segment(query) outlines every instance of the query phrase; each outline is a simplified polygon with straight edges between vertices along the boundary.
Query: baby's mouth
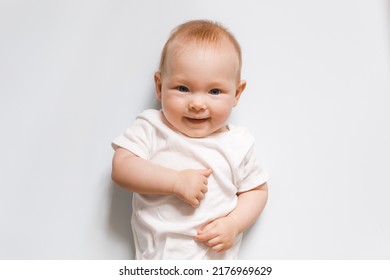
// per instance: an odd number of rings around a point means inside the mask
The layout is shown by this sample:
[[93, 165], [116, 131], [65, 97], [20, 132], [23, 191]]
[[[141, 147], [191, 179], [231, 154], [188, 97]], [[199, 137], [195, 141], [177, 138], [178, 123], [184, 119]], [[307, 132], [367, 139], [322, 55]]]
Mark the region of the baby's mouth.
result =
[[185, 119], [191, 123], [196, 124], [200, 124], [205, 122], [210, 118], [206, 117], [208, 118], [197, 118], [185, 117]]

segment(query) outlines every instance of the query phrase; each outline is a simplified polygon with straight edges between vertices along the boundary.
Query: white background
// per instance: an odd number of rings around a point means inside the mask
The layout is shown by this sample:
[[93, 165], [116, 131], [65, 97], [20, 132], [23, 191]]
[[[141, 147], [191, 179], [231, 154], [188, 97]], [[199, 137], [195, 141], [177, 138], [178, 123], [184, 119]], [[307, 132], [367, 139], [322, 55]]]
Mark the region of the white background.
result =
[[266, 209], [259, 221], [246, 233], [240, 259], [390, 259], [390, 162], [390, 55], [390, 3], [385, 0], [333, 0], [323, 1], [295, 0], [185, 1], [181, 0], [109, 1], [52, 1], [48, 0], [34, 1], [0, 0], [0, 259], [126, 259], [134, 257], [130, 226], [131, 194], [116, 187], [110, 180], [112, 150], [110, 146], [111, 140], [122, 132], [142, 110], [159, 106], [154, 98], [153, 73], [157, 68], [160, 52], [172, 28], [186, 20], [202, 18], [220, 21], [234, 33], [242, 45], [244, 62], [242, 75], [248, 82], [247, 88], [232, 116], [232, 122], [247, 126], [257, 138], [257, 151], [270, 175], [270, 198]]

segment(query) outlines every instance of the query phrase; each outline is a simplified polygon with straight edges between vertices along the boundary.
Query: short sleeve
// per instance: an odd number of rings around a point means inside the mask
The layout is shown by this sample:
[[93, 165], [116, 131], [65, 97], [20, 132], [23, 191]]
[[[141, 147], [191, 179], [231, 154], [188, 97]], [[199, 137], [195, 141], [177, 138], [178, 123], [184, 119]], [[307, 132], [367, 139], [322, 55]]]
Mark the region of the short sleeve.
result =
[[237, 181], [238, 187], [238, 192], [242, 192], [247, 191], [256, 187], [266, 182], [268, 178], [268, 173], [264, 170], [256, 156], [254, 147], [253, 143], [248, 150], [238, 169], [239, 180]]
[[136, 118], [134, 123], [131, 127], [127, 128], [123, 134], [116, 137], [112, 143], [113, 150], [119, 147], [125, 148], [140, 157], [145, 159], [149, 159], [152, 143], [154, 138], [153, 133], [153, 128], [151, 124], [141, 115]]

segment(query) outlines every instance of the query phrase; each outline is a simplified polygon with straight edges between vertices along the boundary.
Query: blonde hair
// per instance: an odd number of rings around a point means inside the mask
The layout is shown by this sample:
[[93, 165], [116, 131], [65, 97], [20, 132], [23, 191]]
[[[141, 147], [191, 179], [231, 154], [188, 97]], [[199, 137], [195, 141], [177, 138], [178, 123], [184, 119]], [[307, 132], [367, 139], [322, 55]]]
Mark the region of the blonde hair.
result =
[[184, 23], [173, 29], [169, 38], [165, 44], [161, 54], [161, 57], [159, 66], [159, 70], [162, 74], [165, 65], [168, 51], [170, 44], [176, 40], [182, 40], [186, 42], [190, 40], [197, 42], [204, 43], [209, 43], [213, 44], [220, 43], [223, 39], [227, 39], [234, 47], [237, 53], [239, 61], [239, 72], [241, 72], [242, 59], [241, 48], [238, 42], [235, 38], [233, 34], [228, 31], [229, 30], [220, 24], [220, 23], [207, 20], [192, 20]]

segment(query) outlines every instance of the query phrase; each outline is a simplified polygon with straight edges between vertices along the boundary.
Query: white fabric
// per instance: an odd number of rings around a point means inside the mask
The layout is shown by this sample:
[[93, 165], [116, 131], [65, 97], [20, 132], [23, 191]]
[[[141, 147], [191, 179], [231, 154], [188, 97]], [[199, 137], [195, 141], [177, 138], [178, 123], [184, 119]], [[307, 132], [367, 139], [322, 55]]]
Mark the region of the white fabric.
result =
[[241, 127], [229, 125], [229, 132], [217, 133], [205, 138], [191, 138], [176, 132], [169, 128], [161, 111], [151, 109], [145, 111], [137, 117], [135, 123], [121, 135], [114, 140], [112, 144], [113, 148], [122, 147], [145, 159], [162, 166], [179, 170], [186, 169], [200, 169], [211, 168], [213, 172], [208, 179], [208, 191], [198, 208], [194, 208], [174, 196], [148, 195], [133, 194], [133, 211], [132, 224], [134, 235], [137, 259], [236, 259], [241, 241], [241, 235], [237, 239], [234, 246], [226, 252], [217, 254], [210, 250], [202, 243], [194, 240], [197, 230], [203, 225], [217, 218], [225, 216], [234, 209], [237, 203], [237, 192], [247, 191], [267, 181], [267, 175], [255, 158], [254, 151], [254, 140], [247, 130]]

